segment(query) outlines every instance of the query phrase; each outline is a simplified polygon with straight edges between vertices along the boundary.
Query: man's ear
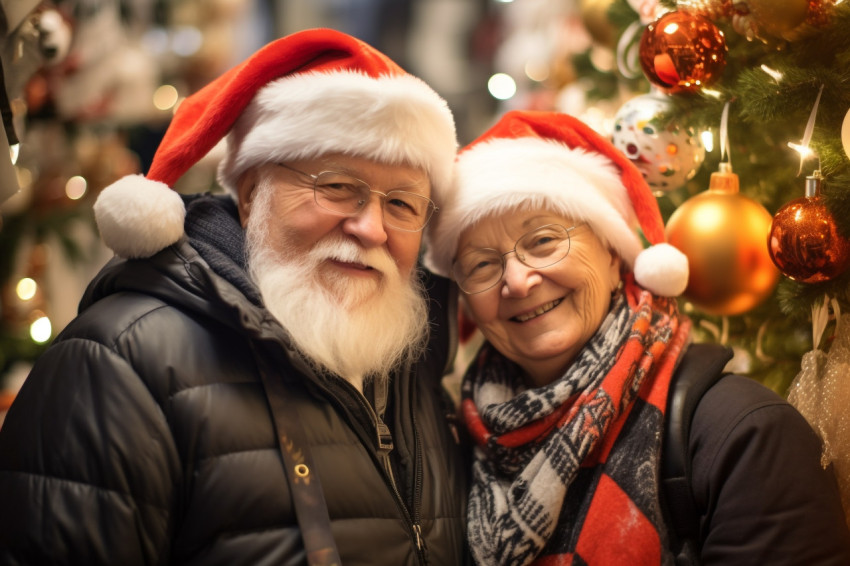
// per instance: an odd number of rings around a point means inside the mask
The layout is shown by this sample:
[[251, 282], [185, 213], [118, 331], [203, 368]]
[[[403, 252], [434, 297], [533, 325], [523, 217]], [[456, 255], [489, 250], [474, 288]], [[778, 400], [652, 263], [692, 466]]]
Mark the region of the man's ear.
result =
[[258, 179], [257, 169], [252, 167], [243, 173], [238, 180], [236, 189], [238, 200], [238, 208], [241, 224], [243, 228], [247, 226], [248, 217], [250, 216], [252, 202], [254, 197], [254, 192], [256, 188]]

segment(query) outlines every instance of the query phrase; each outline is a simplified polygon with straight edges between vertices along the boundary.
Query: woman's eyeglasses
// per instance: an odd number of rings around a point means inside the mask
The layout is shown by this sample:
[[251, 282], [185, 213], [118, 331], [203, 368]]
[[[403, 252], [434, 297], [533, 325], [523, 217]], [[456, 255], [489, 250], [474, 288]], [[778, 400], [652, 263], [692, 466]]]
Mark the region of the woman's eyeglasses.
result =
[[516, 241], [513, 250], [503, 253], [491, 248], [481, 248], [467, 251], [453, 262], [452, 273], [454, 279], [465, 294], [477, 294], [488, 290], [498, 284], [505, 272], [507, 254], [515, 253], [518, 260], [528, 267], [538, 269], [548, 267], [562, 261], [570, 252], [570, 232], [576, 228], [575, 226], [567, 228], [559, 224], [549, 224], [537, 228], [523, 235]]

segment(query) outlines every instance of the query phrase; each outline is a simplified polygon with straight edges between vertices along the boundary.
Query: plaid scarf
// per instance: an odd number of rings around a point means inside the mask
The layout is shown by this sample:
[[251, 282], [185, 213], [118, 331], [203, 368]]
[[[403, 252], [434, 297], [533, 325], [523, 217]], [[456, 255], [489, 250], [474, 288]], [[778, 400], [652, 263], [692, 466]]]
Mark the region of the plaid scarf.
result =
[[545, 387], [526, 389], [522, 384], [521, 369], [486, 343], [463, 379], [462, 394], [463, 417], [476, 443], [468, 518], [470, 543], [477, 563], [484, 565], [521, 565], [614, 564], [645, 565], [672, 564], [659, 498], [659, 468], [665, 405], [671, 376], [688, 336], [690, 324], [686, 317], [680, 320], [675, 300], [654, 297], [629, 281], [612, 302], [612, 308], [597, 333], [587, 343], [563, 376]]

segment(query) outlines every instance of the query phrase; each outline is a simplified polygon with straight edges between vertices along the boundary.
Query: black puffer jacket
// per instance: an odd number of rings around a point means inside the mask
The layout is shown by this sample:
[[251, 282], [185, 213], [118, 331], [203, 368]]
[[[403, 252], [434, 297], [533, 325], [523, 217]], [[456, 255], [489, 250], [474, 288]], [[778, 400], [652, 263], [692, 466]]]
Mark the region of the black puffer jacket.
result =
[[[453, 300], [447, 282], [430, 278], [432, 335], [425, 358], [390, 381], [383, 418], [392, 434], [391, 478], [378, 452], [376, 414], [366, 398], [343, 380], [310, 372], [288, 348], [287, 333], [258, 302], [257, 293], [244, 275], [235, 209], [225, 198], [201, 197], [192, 201], [187, 218], [187, 238], [148, 260], [111, 261], [89, 287], [78, 316], [40, 358], [8, 414], [0, 435], [0, 564], [193, 564], [216, 565], [305, 564], [305, 558], [261, 370], [286, 384], [286, 406], [304, 426], [315, 469], [323, 487], [335, 539], [344, 565], [460, 564], [464, 561], [465, 465], [447, 416], [451, 411], [438, 381], [448, 363]], [[367, 392], [380, 409], [381, 392]], [[417, 530], [425, 541], [417, 547]]]
[[[733, 352], [716, 344], [693, 344], [688, 348], [675, 374], [666, 414], [662, 494], [671, 512], [668, 525], [671, 531], [685, 537], [676, 548], [676, 565], [733, 566], [845, 566], [850, 564], [850, 536], [833, 467], [823, 468], [820, 462], [822, 443], [802, 415], [786, 400], [751, 378], [721, 372]], [[688, 483], [682, 484], [672, 472], [679, 458], [689, 459]], [[686, 438], [686, 448], [677, 445]]]

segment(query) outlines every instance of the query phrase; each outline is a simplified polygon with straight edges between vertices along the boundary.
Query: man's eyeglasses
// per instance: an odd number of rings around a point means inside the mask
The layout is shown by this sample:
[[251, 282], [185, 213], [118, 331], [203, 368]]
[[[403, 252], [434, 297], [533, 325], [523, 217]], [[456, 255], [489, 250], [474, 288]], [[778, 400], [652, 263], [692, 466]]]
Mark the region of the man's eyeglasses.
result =
[[402, 190], [392, 190], [386, 193], [374, 190], [365, 182], [347, 174], [333, 171], [324, 171], [317, 174], [310, 174], [300, 171], [282, 163], [278, 163], [279, 166], [312, 179], [315, 202], [320, 207], [331, 212], [346, 216], [354, 216], [361, 212], [369, 202], [371, 193], [377, 194], [381, 199], [384, 223], [389, 227], [399, 230], [413, 232], [421, 231], [427, 224], [437, 208], [434, 202], [425, 196]]
[[516, 241], [513, 250], [503, 253], [491, 248], [474, 249], [465, 253], [456, 259], [452, 265], [452, 275], [462, 291], [467, 294], [476, 294], [489, 290], [500, 282], [506, 270], [506, 256], [511, 253], [516, 253], [517, 260], [531, 268], [538, 269], [551, 266], [561, 261], [568, 255], [570, 248], [570, 233], [576, 226], [567, 228], [558, 224], [549, 224], [537, 228], [523, 235]]

